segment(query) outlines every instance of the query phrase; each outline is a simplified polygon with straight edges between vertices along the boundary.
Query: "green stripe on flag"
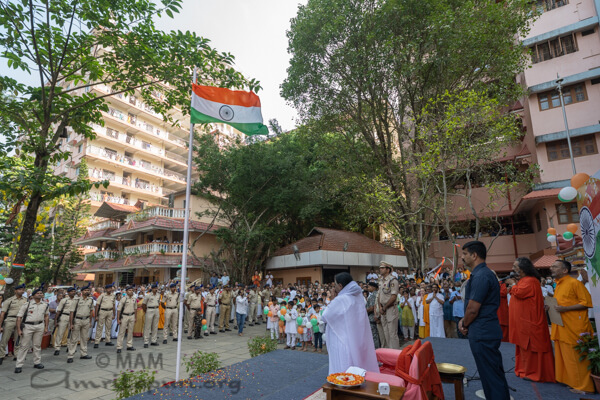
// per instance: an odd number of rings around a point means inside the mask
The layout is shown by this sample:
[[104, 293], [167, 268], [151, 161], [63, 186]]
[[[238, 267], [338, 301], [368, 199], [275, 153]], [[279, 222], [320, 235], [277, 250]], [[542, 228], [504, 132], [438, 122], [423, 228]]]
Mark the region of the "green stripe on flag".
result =
[[231, 123], [217, 118], [211, 117], [205, 114], [199, 112], [193, 108], [191, 110], [191, 123], [195, 124], [204, 123], [224, 123], [229, 125], [235, 128], [241, 132], [249, 136], [258, 135], [268, 135], [268, 128], [264, 124], [258, 123]]

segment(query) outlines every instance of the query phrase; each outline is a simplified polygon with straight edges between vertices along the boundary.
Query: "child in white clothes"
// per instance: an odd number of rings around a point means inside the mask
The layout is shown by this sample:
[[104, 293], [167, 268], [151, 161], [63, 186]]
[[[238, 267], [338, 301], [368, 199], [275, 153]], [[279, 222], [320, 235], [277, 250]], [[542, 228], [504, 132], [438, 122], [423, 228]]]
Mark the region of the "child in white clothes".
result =
[[289, 301], [287, 310], [285, 318], [286, 322], [285, 330], [286, 336], [286, 347], [283, 349], [289, 349], [294, 350], [296, 345], [297, 325], [296, 320], [298, 316], [298, 312], [294, 307], [293, 301]]
[[308, 351], [310, 345], [312, 341], [312, 326], [304, 308], [302, 308], [300, 312], [300, 317], [302, 318], [302, 322], [303, 332], [300, 336], [300, 341], [302, 342], [302, 346], [301, 351]]

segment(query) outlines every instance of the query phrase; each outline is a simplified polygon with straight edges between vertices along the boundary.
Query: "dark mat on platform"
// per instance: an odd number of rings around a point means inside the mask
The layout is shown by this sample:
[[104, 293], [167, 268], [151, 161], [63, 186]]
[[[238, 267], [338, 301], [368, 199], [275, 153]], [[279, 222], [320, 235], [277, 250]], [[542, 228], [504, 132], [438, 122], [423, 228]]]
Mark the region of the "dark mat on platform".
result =
[[[589, 399], [600, 399], [600, 395], [579, 395], [571, 393], [566, 385], [558, 384], [530, 382], [519, 378], [514, 374], [515, 358], [515, 345], [508, 343], [502, 343], [500, 348], [503, 358], [503, 364], [509, 386], [515, 389], [510, 391], [511, 396], [516, 400], [529, 399], [557, 400], [576, 399], [584, 398]], [[432, 343], [436, 362], [443, 362], [461, 365], [467, 367], [466, 378], [479, 377], [476, 373], [476, 365], [469, 346], [468, 340], [454, 339], [429, 338], [425, 340]], [[477, 399], [475, 392], [482, 389], [481, 382], [477, 380], [470, 380], [465, 390], [465, 396], [466, 400]], [[447, 400], [454, 400], [454, 386], [450, 384], [443, 384], [444, 393]]]
[[259, 356], [243, 362], [234, 364], [214, 373], [204, 374], [195, 378], [186, 380], [181, 384], [162, 387], [130, 398], [138, 400], [159, 399], [208, 399], [212, 400], [225, 399], [302, 400], [321, 387], [326, 380], [328, 373], [328, 356], [324, 354], [285, 350], [277, 350], [267, 354]]

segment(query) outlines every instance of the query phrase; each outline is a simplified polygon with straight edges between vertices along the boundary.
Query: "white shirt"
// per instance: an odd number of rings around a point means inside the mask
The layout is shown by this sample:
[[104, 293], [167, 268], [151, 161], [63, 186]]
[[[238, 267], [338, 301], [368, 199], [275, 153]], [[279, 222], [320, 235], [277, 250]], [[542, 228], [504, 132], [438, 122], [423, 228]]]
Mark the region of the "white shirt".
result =
[[248, 312], [248, 299], [247, 297], [237, 296], [236, 299], [236, 312], [240, 314], [247, 314]]
[[[434, 293], [430, 293], [427, 297], [427, 300], [432, 299], [433, 299], [429, 304], [429, 312], [430, 316], [443, 316], [443, 305], [433, 298]], [[436, 297], [443, 301], [444, 301], [444, 297], [441, 293], [437, 293]]]

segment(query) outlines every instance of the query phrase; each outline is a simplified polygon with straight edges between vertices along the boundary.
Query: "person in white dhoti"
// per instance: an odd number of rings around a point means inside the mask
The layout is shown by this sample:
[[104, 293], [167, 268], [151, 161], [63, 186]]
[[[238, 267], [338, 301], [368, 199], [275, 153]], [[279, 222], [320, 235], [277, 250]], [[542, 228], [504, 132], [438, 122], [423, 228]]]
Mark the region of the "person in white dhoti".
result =
[[430, 337], [436, 337], [445, 338], [443, 306], [444, 302], [444, 296], [440, 292], [439, 286], [436, 284], [432, 284], [432, 290], [433, 292], [427, 295], [426, 302], [430, 304], [429, 310], [430, 322]]
[[343, 272], [335, 276], [335, 287], [336, 297], [332, 300], [323, 313], [322, 319], [328, 326], [325, 334], [329, 356], [329, 374], [344, 372], [351, 366], [362, 368], [368, 371], [379, 372], [379, 367], [376, 357], [374, 343], [364, 302], [362, 290], [349, 273]]

